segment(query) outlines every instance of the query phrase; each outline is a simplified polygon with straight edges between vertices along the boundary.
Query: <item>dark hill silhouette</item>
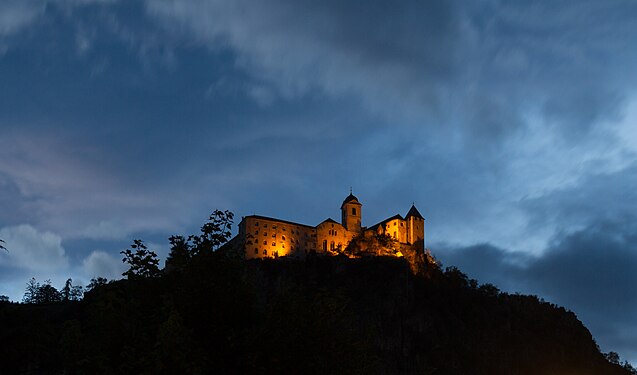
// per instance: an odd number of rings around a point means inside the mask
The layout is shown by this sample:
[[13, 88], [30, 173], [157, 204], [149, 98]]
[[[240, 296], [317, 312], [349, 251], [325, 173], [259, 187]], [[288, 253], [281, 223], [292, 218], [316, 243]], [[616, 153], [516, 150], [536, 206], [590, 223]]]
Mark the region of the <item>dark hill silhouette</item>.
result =
[[156, 278], [122, 280], [99, 286], [87, 293], [83, 301], [59, 302], [41, 305], [0, 303], [0, 346], [2, 373], [41, 374], [271, 373], [504, 374], [630, 374], [626, 370], [605, 360], [588, 331], [573, 313], [532, 296], [506, 294], [489, 285], [479, 286], [455, 268], [442, 271], [432, 266], [422, 275], [414, 276], [405, 259], [387, 257], [351, 259], [344, 257], [311, 257], [304, 261], [282, 259], [244, 261], [214, 253], [196, 258], [182, 269]]

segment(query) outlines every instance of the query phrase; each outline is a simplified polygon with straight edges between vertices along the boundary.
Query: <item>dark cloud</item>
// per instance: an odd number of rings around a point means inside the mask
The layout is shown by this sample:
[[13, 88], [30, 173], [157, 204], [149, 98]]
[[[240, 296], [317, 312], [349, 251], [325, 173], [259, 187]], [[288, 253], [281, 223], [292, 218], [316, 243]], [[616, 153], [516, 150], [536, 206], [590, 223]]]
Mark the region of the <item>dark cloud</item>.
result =
[[622, 222], [634, 222], [637, 205], [637, 193], [633, 187], [637, 182], [637, 167], [632, 165], [618, 171], [585, 175], [578, 181], [570, 186], [555, 190], [536, 198], [522, 200], [521, 205], [528, 211], [531, 227], [548, 226], [567, 229], [573, 227], [586, 225], [592, 221], [601, 221], [622, 220]]

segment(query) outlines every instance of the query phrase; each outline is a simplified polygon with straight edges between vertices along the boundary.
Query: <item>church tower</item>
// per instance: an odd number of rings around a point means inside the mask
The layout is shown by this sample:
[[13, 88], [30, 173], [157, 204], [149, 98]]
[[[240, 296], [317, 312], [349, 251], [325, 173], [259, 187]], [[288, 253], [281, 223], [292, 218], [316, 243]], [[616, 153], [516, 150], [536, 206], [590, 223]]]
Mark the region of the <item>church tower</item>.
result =
[[425, 219], [423, 217], [413, 204], [407, 214], [405, 219], [407, 223], [407, 243], [414, 244], [419, 241], [424, 241], [424, 223]]
[[362, 205], [350, 190], [350, 194], [345, 199], [342, 204], [341, 208], [342, 214], [342, 224], [348, 231], [360, 233], [361, 231]]

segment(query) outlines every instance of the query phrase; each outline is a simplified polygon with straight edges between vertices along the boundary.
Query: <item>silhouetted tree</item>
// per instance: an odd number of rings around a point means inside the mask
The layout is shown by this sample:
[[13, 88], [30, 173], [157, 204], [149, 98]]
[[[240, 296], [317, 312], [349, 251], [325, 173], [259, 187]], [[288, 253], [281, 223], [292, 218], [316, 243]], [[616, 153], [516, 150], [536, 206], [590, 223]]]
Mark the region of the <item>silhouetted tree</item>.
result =
[[622, 367], [632, 375], [636, 375], [637, 373], [637, 369], [631, 365], [628, 361], [624, 361], [622, 365]]
[[76, 286], [72, 285], [72, 280], [70, 277], [65, 283], [65, 285], [60, 293], [62, 301], [77, 301], [81, 300], [83, 293], [83, 288], [80, 286]]
[[31, 278], [27, 284], [27, 288], [23, 297], [23, 303], [40, 304], [61, 301], [61, 294], [56, 288], [52, 286], [50, 280], [46, 280], [43, 284], [38, 283], [35, 278]]
[[33, 276], [27, 283], [27, 286], [23, 298], [22, 302], [25, 303], [36, 303], [37, 296], [40, 285]]
[[3, 243], [5, 243], [5, 241], [1, 239], [0, 240], [0, 250], [4, 250], [7, 251], [6, 247], [3, 246]]
[[10, 302], [9, 301], [9, 297], [5, 295], [0, 295], [0, 303]]
[[56, 302], [61, 300], [61, 294], [56, 288], [52, 286], [50, 280], [46, 280], [38, 289], [36, 303], [41, 303], [39, 304], [45, 303]]
[[202, 234], [199, 236], [192, 236], [188, 239], [191, 239], [193, 243], [193, 248], [196, 256], [197, 255], [205, 254], [216, 251], [219, 247], [227, 242], [231, 237], [231, 227], [233, 223], [234, 214], [227, 210], [224, 211], [216, 210], [209, 216], [209, 221], [202, 226], [201, 229]]
[[604, 354], [605, 357], [608, 361], [609, 362], [613, 364], [618, 365], [620, 364], [620, 357], [618, 353], [611, 351], [609, 352]]
[[122, 274], [129, 279], [138, 278], [150, 278], [160, 276], [160, 271], [158, 266], [159, 260], [156, 253], [147, 249], [147, 247], [142, 240], [136, 239], [129, 249], [119, 252], [124, 255], [122, 261], [129, 264], [131, 268]]
[[171, 246], [166, 262], [166, 267], [167, 271], [176, 270], [180, 270], [184, 268], [190, 261], [192, 257], [192, 248], [188, 240], [183, 236], [171, 236], [169, 239]]
[[107, 279], [103, 277], [99, 277], [95, 278], [92, 278], [87, 286], [86, 285], [85, 291], [87, 292], [91, 291], [108, 283]]

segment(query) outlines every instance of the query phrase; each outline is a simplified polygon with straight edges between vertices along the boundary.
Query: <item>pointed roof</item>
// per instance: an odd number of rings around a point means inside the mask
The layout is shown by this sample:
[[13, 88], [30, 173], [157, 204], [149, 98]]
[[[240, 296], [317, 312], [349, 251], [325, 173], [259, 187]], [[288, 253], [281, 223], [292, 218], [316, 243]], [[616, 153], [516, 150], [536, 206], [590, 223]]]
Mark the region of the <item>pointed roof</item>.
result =
[[319, 225], [325, 223], [339, 224], [339, 225], [341, 224], [337, 222], [331, 218], [327, 218], [327, 219], [320, 223]]
[[411, 216], [415, 216], [413, 217], [419, 218], [424, 220], [424, 218], [416, 208], [414, 204], [412, 204], [412, 205], [406, 216], [406, 218], [409, 218]]
[[341, 206], [341, 210], [345, 204], [351, 203], [363, 206], [362, 205], [355, 196], [351, 193], [345, 198]]

